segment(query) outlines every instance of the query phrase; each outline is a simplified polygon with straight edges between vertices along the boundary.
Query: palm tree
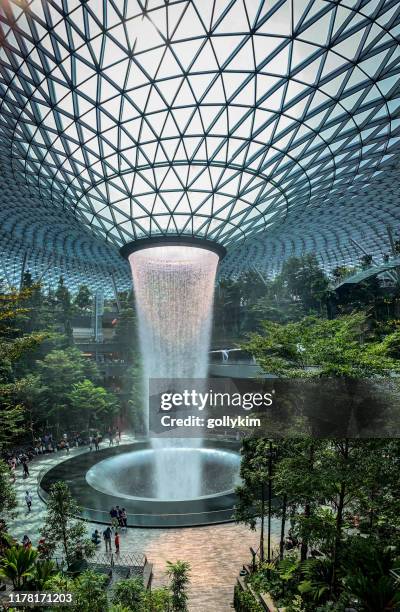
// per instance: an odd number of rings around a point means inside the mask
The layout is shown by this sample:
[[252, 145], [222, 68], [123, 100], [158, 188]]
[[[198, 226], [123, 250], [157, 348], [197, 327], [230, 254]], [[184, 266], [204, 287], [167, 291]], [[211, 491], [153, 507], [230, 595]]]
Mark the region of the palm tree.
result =
[[34, 574], [36, 557], [37, 557], [38, 552], [32, 549], [28, 549], [18, 546], [14, 546], [4, 552], [4, 556], [1, 563], [0, 574], [2, 577], [10, 579], [13, 583], [14, 589], [19, 590], [24, 586], [28, 578], [32, 578]]

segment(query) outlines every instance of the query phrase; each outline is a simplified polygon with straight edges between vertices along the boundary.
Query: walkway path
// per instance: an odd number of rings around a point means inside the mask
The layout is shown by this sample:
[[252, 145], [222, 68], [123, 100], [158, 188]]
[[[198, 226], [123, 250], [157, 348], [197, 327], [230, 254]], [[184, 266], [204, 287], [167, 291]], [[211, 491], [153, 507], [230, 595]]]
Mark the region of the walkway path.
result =
[[[249, 546], [257, 548], [258, 534], [241, 525], [227, 524], [193, 528], [169, 529], [147, 529], [129, 528], [126, 533], [121, 534], [121, 552], [135, 551], [146, 554], [149, 560], [154, 566], [153, 587], [168, 583], [165, 573], [165, 561], [187, 560], [191, 565], [190, 612], [225, 612], [232, 611], [233, 590], [236, 577], [243, 563], [250, 561]], [[69, 458], [63, 451], [49, 455], [42, 456], [29, 463], [30, 477], [22, 480], [22, 467], [17, 477], [16, 487], [19, 503], [19, 516], [10, 523], [10, 532], [21, 541], [24, 534], [28, 534], [35, 546], [39, 538], [39, 531], [43, 523], [45, 512], [45, 505], [37, 495], [37, 480], [41, 471]], [[27, 513], [24, 498], [26, 489], [31, 492], [33, 499], [33, 508], [31, 514]], [[277, 541], [279, 524], [273, 519], [273, 536]], [[87, 450], [71, 449], [70, 457]], [[89, 534], [96, 528], [94, 524], [88, 523]], [[132, 439], [124, 435], [122, 443], [130, 443]]]

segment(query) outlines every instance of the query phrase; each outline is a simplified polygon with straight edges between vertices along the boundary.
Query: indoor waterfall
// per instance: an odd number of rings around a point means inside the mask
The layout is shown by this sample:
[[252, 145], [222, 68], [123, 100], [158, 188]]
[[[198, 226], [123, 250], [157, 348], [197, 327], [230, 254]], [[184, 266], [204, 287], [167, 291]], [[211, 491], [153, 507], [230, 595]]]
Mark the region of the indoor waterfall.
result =
[[[193, 246], [164, 245], [147, 248], [133, 252], [129, 257], [134, 284], [140, 343], [143, 364], [144, 388], [148, 391], [148, 383], [151, 378], [174, 379], [188, 378], [197, 379], [205, 378], [207, 374], [215, 277], [219, 258], [215, 252]], [[171, 452], [172, 448], [192, 448], [201, 446], [201, 437], [188, 440], [153, 438], [152, 443], [155, 450], [155, 479], [158, 498], [163, 499], [182, 499], [195, 497], [199, 494], [201, 474], [200, 453], [194, 453], [198, 458], [182, 462], [182, 452]], [[145, 400], [148, 408], [148, 396]]]

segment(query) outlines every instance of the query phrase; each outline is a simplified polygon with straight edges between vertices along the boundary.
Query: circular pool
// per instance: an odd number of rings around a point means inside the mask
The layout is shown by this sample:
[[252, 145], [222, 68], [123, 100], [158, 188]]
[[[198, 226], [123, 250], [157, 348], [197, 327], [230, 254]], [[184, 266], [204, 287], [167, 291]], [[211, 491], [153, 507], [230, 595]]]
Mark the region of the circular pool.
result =
[[[86, 472], [86, 482], [97, 491], [124, 499], [139, 499], [149, 501], [181, 501], [205, 498], [232, 492], [239, 482], [240, 457], [238, 453], [223, 449], [182, 447], [178, 448], [169, 447], [165, 448], [135, 450], [105, 459], [97, 463]], [[163, 471], [167, 478], [161, 483], [158, 477], [160, 462], [163, 466]]]
[[[110, 509], [117, 505], [126, 510], [128, 517], [128, 527], [170, 527], [202, 525], [232, 521], [236, 501], [235, 488], [239, 483], [240, 456], [236, 442], [226, 441], [203, 440], [201, 447], [186, 446], [153, 448], [148, 441], [90, 452], [85, 452], [60, 463], [43, 474], [39, 483], [39, 493], [46, 502], [52, 484], [60, 480], [66, 481], [80, 508], [80, 516], [84, 519], [105, 524], [110, 522]], [[158, 469], [162, 465], [162, 479]]]

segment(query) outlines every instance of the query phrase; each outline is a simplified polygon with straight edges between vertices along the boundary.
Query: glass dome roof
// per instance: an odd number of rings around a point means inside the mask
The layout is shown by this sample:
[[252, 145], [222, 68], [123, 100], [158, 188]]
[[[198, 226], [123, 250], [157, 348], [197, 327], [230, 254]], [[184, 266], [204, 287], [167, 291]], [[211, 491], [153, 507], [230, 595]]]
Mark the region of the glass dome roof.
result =
[[[379, 240], [376, 222], [398, 225], [399, 135], [399, 62], [400, 3], [393, 0], [4, 0], [0, 1], [0, 218], [9, 249], [52, 252], [52, 257], [73, 257], [90, 265], [117, 269], [119, 257], [114, 248], [138, 238], [167, 234], [184, 234], [210, 239], [229, 247], [225, 265], [230, 274], [247, 258], [253, 263], [281, 260], [288, 254], [314, 249], [326, 262], [347, 257], [352, 234], [375, 251]], [[243, 249], [237, 246], [250, 237]]]
[[273, 227], [295, 211], [321, 204], [328, 208], [354, 183], [370, 183], [386, 159], [394, 139], [395, 97], [399, 57], [398, 34], [399, 4], [393, 1], [251, 0], [142, 0], [63, 0], [3, 0], [0, 5], [0, 36], [1, 156], [30, 191], [58, 211], [68, 211], [117, 246], [140, 237], [168, 233], [197, 235], [229, 245]]

